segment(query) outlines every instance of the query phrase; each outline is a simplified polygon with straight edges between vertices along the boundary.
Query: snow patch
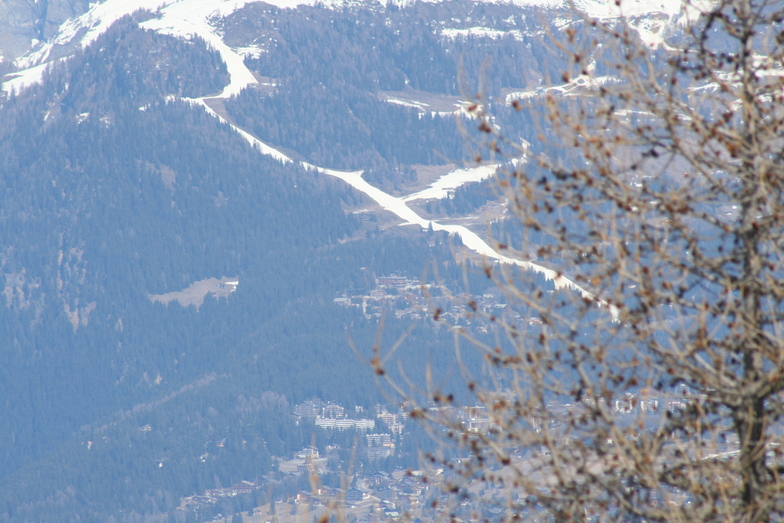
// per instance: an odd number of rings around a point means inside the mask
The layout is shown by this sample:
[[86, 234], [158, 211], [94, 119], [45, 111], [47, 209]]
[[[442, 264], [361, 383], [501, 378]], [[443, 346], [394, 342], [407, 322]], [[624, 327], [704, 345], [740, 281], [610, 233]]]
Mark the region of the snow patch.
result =
[[[674, 16], [682, 14], [685, 8], [685, 2], [682, 0], [622, 0], [618, 6], [614, 0], [574, 0], [575, 7], [590, 17], [602, 19], [607, 18], [630, 17], [634, 17], [646, 15], [654, 13], [661, 13], [668, 16]], [[690, 3], [694, 6], [694, 1]]]
[[[385, 102], [415, 109], [419, 112], [419, 118], [422, 119], [428, 114], [432, 117], [448, 117], [458, 115], [462, 115], [471, 118], [477, 116], [468, 112], [467, 108], [470, 104], [464, 101], [458, 101], [457, 97], [442, 95], [411, 90], [410, 92], [384, 93], [380, 93], [379, 98]], [[446, 110], [450, 105], [454, 109]]]
[[[564, 84], [545, 87], [539, 87], [533, 90], [521, 91], [515, 91], [506, 95], [505, 99], [506, 103], [511, 103], [516, 100], [522, 100], [538, 96], [542, 96], [548, 93], [565, 96], [577, 94], [581, 89], [595, 89], [603, 85], [607, 85], [611, 83], [618, 82], [618, 79], [610, 76], [593, 76], [589, 75], [581, 75]], [[593, 68], [589, 66], [589, 71]]]
[[49, 63], [36, 66], [14, 73], [9, 80], [6, 80], [2, 85], [2, 90], [9, 95], [21, 93], [25, 89], [33, 85], [41, 83], [45, 72]]
[[267, 51], [261, 47], [255, 46], [248, 46], [246, 47], [236, 47], [231, 49], [235, 52], [240, 55], [244, 58], [257, 58]]
[[407, 107], [415, 108], [421, 111], [426, 111], [426, 108], [430, 106], [426, 103], [407, 100], [403, 100], [396, 98], [386, 98], [386, 102]]
[[448, 197], [454, 190], [467, 183], [478, 182], [493, 176], [499, 166], [498, 164], [491, 164], [471, 168], [457, 169], [448, 173], [440, 178], [424, 190], [417, 192], [403, 198], [403, 202], [408, 202], [421, 199], [440, 199]]

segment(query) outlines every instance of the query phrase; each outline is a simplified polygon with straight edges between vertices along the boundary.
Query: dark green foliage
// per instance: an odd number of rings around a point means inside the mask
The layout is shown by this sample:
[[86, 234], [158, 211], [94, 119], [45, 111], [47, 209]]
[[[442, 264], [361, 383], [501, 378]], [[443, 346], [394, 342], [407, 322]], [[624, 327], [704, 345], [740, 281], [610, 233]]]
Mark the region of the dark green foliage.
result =
[[[349, 8], [342, 10], [312, 8], [284, 11], [260, 5], [251, 6], [232, 15], [224, 24], [228, 27], [241, 26], [240, 34], [262, 35], [237, 41], [263, 46], [266, 50], [258, 58], [247, 60], [248, 66], [277, 85], [271, 93], [248, 89], [227, 105], [235, 121], [267, 142], [293, 150], [315, 164], [344, 169], [364, 169], [374, 181], [403, 178], [404, 164], [437, 164], [466, 157], [465, 141], [451, 117], [439, 117], [383, 101], [380, 91], [401, 91], [412, 88], [437, 94], [472, 97], [478, 88], [460, 82], [459, 78], [493, 78], [493, 82], [483, 87], [483, 95], [500, 95], [502, 89], [540, 82], [541, 78], [523, 78], [520, 63], [530, 64], [533, 70], [541, 69], [530, 48], [533, 38], [517, 39], [511, 35], [499, 42], [487, 38], [453, 39], [438, 36], [446, 24], [433, 13], [443, 9], [421, 3], [416, 10]], [[498, 24], [502, 16], [513, 21], [508, 29], [517, 27], [515, 19], [524, 20], [526, 11], [495, 6], [462, 12], [466, 6], [455, 3], [449, 6], [461, 15]], [[519, 128], [521, 123], [509, 118], [509, 124]], [[492, 74], [497, 67], [502, 73]]]
[[229, 111], [238, 124], [250, 130], [267, 142], [295, 150], [311, 162], [333, 168], [354, 169], [394, 170], [397, 164], [428, 164], [441, 163], [444, 158], [462, 157], [463, 141], [451, 118], [420, 118], [418, 111], [383, 102], [371, 94], [350, 86], [326, 90], [323, 85], [311, 80], [291, 79], [279, 93], [269, 97], [261, 97], [253, 91], [246, 91], [229, 104]]
[[[348, 289], [371, 290], [375, 276], [398, 274], [454, 284], [464, 278], [452, 259], [453, 238], [408, 227], [360, 235], [360, 222], [344, 212], [341, 205], [360, 206], [367, 200], [335, 179], [261, 156], [230, 128], [180, 98], [216, 94], [228, 83], [228, 71], [217, 53], [198, 38], [186, 41], [138, 29], [146, 13], [124, 18], [90, 46], [49, 70], [43, 84], [3, 101], [0, 113], [0, 436], [0, 521], [95, 521], [185, 517], [175, 511], [182, 497], [270, 474], [273, 457], [287, 456], [315, 439], [322, 450], [330, 441], [349, 449], [356, 434], [331, 434], [306, 424], [296, 426], [290, 412], [295, 404], [315, 397], [370, 408], [384, 398], [367, 367], [349, 348], [348, 335], [362, 351], [373, 345], [378, 320], [334, 305], [333, 298]], [[247, 63], [260, 75], [272, 78], [278, 87], [268, 92], [248, 90], [226, 104], [232, 120], [262, 138], [322, 166], [365, 170], [365, 179], [389, 189], [415, 181], [411, 164], [438, 164], [464, 157], [464, 139], [451, 117], [436, 117], [384, 101], [380, 91], [422, 90], [441, 95], [467, 95], [474, 90], [458, 80], [461, 62], [468, 78], [476, 75], [487, 57], [506, 71], [491, 87], [494, 91], [523, 85], [510, 63], [531, 59], [527, 41], [451, 40], [439, 35], [447, 20], [471, 16], [479, 23], [497, 24], [521, 10], [512, 7], [449, 3], [413, 7], [333, 10], [316, 7], [284, 11], [253, 3], [223, 22], [225, 31], [240, 28], [230, 45], [268, 42], [267, 52]], [[436, 381], [446, 386], [461, 378], [452, 362], [452, 333], [423, 321], [396, 355], [418, 371], [432, 364]], [[207, 296], [200, 308], [150, 302], [148, 295], [182, 290], [202, 278], [239, 277], [239, 288], [226, 300]], [[440, 205], [449, 213], [471, 212], [492, 198], [486, 185], [461, 190]], [[421, 434], [399, 443], [403, 453], [370, 467], [414, 466]], [[387, 348], [412, 324], [395, 319], [390, 307], [382, 336]], [[262, 492], [212, 508], [226, 516], [251, 509]], [[487, 285], [481, 274], [467, 277], [472, 291]], [[280, 487], [283, 494], [302, 487], [295, 480]]]

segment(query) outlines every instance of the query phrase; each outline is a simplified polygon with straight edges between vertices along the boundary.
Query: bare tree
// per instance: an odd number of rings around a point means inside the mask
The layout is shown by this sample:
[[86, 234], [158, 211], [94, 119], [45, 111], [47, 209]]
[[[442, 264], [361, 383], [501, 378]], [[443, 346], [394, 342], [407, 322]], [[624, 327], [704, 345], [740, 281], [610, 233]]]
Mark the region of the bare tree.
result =
[[[486, 356], [485, 374], [464, 372], [473, 400], [462, 404], [435, 386], [411, 405], [411, 416], [426, 422], [445, 445], [442, 453], [430, 457], [432, 476], [457, 500], [473, 500], [473, 515], [484, 518], [492, 507], [510, 520], [551, 516], [560, 521], [589, 518], [624, 521], [764, 521], [784, 517], [781, 448], [784, 372], [784, 51], [784, 4], [779, 0], [722, 0], [684, 6], [682, 27], [654, 46], [641, 40], [633, 16], [601, 21], [579, 16], [553, 36], [554, 48], [569, 60], [562, 81], [579, 90], [579, 96], [547, 95], [544, 105], [515, 101], [519, 111], [540, 111], [546, 123], [538, 140], [549, 142], [546, 152], [503, 175], [498, 183], [523, 233], [514, 240], [495, 243], [507, 257], [546, 263], [590, 292], [579, 293], [560, 288], [558, 277], [551, 293], [532, 287], [527, 271], [515, 265], [488, 265], [487, 272], [507, 294], [507, 313], [496, 317], [470, 302], [475, 314], [498, 326], [496, 342], [489, 343], [459, 329], [462, 351], [467, 341]], [[526, 152], [496, 128], [481, 98], [473, 108], [486, 135], [486, 154], [518, 156]], [[443, 514], [467, 517], [455, 502]], [[386, 376], [380, 354], [373, 360], [377, 375]], [[411, 401], [411, 392], [392, 384]]]

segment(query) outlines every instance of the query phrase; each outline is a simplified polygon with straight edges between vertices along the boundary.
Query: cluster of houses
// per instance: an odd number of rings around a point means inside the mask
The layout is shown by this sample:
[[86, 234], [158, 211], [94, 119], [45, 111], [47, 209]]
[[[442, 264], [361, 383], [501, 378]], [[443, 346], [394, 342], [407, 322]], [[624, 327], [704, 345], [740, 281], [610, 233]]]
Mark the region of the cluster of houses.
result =
[[[295, 406], [293, 413], [297, 421], [297, 425], [303, 419], [307, 419], [314, 422], [315, 426], [330, 430], [357, 430], [364, 432], [374, 429], [376, 424], [375, 420], [361, 417], [351, 417], [341, 405], [329, 402], [325, 403], [317, 399], [307, 401]], [[365, 411], [360, 407], [356, 407], [354, 415], [361, 415]]]
[[[428, 499], [438, 494], [417, 477], [417, 472], [398, 470], [392, 473], [377, 471], [367, 475], [360, 468], [354, 471], [348, 488], [343, 490], [320, 486], [315, 492], [302, 492], [276, 503], [286, 505], [285, 516], [308, 514], [309, 520], [328, 510], [340, 509], [351, 515], [351, 519], [361, 522], [383, 521], [405, 515], [426, 519], [436, 516], [429, 507]], [[366, 444], [363, 449], [368, 460], [381, 460], [395, 455], [397, 443], [404, 435], [404, 426], [407, 416], [404, 410], [378, 404], [374, 409], [375, 419], [371, 419], [362, 407], [347, 409], [336, 403], [313, 399], [294, 406], [293, 414], [298, 423], [306, 419], [327, 430], [353, 430], [362, 432]], [[687, 389], [667, 394], [643, 388], [636, 394], [627, 394], [606, 405], [619, 415], [671, 411], [685, 408], [693, 398]], [[446, 406], [431, 406], [428, 413], [448, 424], [458, 424], [468, 431], [485, 432], [494, 427], [485, 406], [460, 407]], [[341, 471], [328, 470], [329, 460], [314, 447], [306, 447], [279, 462], [278, 474], [312, 475]], [[228, 487], [209, 490], [203, 494], [183, 498], [180, 509], [201, 511], [223, 499], [249, 493], [261, 488], [260, 484], [245, 480]], [[268, 505], [256, 508], [252, 514], [243, 514], [243, 520], [255, 523], [285, 523], [281, 513], [273, 518]], [[563, 410], [565, 414], [588, 405], [589, 400], [585, 398], [577, 404], [558, 404], [549, 407]], [[536, 421], [531, 419], [532, 428], [538, 428]], [[389, 432], [376, 432], [377, 428], [385, 428]], [[336, 449], [328, 446], [327, 454]]]
[[[690, 402], [705, 400], [705, 395], [692, 395], [687, 387], [681, 387], [681, 389], [673, 393], [662, 392], [647, 388], [642, 388], [638, 393], [627, 392], [621, 396], [614, 398], [610, 403], [604, 402], [604, 406], [609, 408], [614, 413], [620, 415], [639, 413], [673, 412], [685, 409]], [[580, 403], [587, 406], [593, 406], [594, 402], [589, 398], [583, 398]], [[559, 405], [565, 409], [570, 410], [580, 407], [570, 404]]]
[[[279, 498], [273, 503], [260, 506], [240, 514], [244, 522], [261, 523], [285, 523], [289, 521], [310, 521], [325, 513], [339, 511], [349, 515], [351, 519], [359, 522], [384, 521], [406, 514], [417, 514], [423, 509], [428, 489], [414, 473], [399, 470], [392, 473], [376, 472], [366, 475], [359, 470], [354, 472], [351, 484], [345, 489], [320, 486], [313, 491], [304, 491], [283, 499]], [[179, 510], [205, 513], [223, 499], [253, 492], [267, 485], [269, 478], [259, 478], [258, 482], [242, 481], [228, 488], [212, 489], [201, 495], [193, 495], [182, 499]], [[315, 448], [306, 447], [294, 454], [294, 460], [305, 464], [284, 472], [290, 474], [303, 474], [324, 473], [326, 461]], [[389, 434], [368, 434], [367, 437], [373, 448], [388, 448], [394, 442]], [[215, 520], [222, 521], [232, 519], [219, 514]]]
[[316, 520], [326, 514], [342, 513], [349, 520], [368, 523], [385, 521], [405, 515], [422, 515], [428, 492], [434, 487], [428, 487], [415, 475], [400, 470], [392, 473], [378, 472], [365, 476], [360, 472], [355, 474], [352, 486], [344, 490], [326, 487], [319, 487], [313, 492], [301, 492], [294, 496], [278, 502], [278, 506], [285, 503], [286, 511], [278, 510], [275, 517], [271, 516], [269, 505], [257, 508], [254, 512], [254, 518], [242, 519], [256, 523], [281, 523]]
[[348, 308], [359, 308], [367, 318], [393, 313], [399, 318], [404, 317], [419, 319], [431, 316], [433, 310], [440, 309], [442, 318], [453, 323], [465, 322], [467, 309], [464, 304], [472, 302], [484, 311], [498, 311], [506, 307], [501, 293], [497, 291], [478, 295], [464, 294], [454, 295], [444, 286], [435, 284], [424, 284], [417, 279], [392, 274], [388, 276], [380, 276], [375, 279], [375, 287], [367, 293], [354, 290], [346, 290], [333, 300], [335, 304]]
[[419, 280], [396, 275], [375, 278], [375, 287], [366, 294], [353, 290], [347, 290], [333, 300], [336, 304], [348, 308], [353, 307], [361, 309], [366, 318], [374, 316], [379, 317], [385, 312], [393, 311], [397, 317], [410, 316], [424, 316], [428, 303], [425, 291], [430, 288], [429, 284], [423, 285]]
[[215, 505], [220, 499], [230, 498], [245, 494], [250, 493], [260, 488], [260, 485], [250, 481], [243, 480], [227, 488], [209, 489], [202, 495], [193, 495], [181, 499], [180, 510], [197, 511], [203, 510], [211, 505]]
[[[395, 436], [402, 435], [405, 414], [401, 412], [390, 413], [386, 406], [378, 404], [375, 409], [376, 419], [381, 421], [382, 425], [389, 429], [391, 433], [369, 433], [376, 428], [376, 420], [362, 417], [350, 417], [346, 409], [338, 404], [315, 399], [306, 401], [294, 407], [294, 415], [298, 424], [304, 419], [309, 420], [322, 429], [343, 431], [348, 430], [354, 430], [365, 433], [368, 459], [384, 459], [394, 454], [395, 448]], [[361, 407], [355, 407], [354, 416], [363, 415], [366, 411]]]

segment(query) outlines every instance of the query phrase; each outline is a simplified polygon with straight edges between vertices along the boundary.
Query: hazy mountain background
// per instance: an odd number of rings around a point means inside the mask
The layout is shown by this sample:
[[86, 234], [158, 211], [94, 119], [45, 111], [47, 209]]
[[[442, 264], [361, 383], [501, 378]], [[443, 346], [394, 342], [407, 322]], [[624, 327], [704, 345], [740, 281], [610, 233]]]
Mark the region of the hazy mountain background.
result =
[[4, 0], [0, 5], [0, 74], [11, 71], [15, 68], [15, 61], [20, 58], [37, 45], [44, 42], [56, 34], [62, 23], [69, 19], [83, 14], [88, 10], [90, 2], [83, 0]]
[[[312, 428], [294, 425], [292, 406], [313, 397], [368, 409], [385, 400], [366, 365], [349, 349], [348, 336], [367, 354], [378, 331], [378, 318], [333, 303], [346, 290], [370, 291], [377, 276], [438, 277], [456, 293], [466, 290], [462, 260], [471, 254], [457, 238], [432, 224], [464, 224], [479, 234], [500, 211], [490, 181], [468, 184], [449, 194], [408, 203], [429, 226], [411, 225], [322, 168], [363, 172], [363, 179], [397, 198], [424, 189], [440, 175], [474, 163], [468, 140], [476, 125], [464, 112], [464, 103], [479, 92], [493, 100], [497, 125], [538, 148], [539, 125], [509, 108], [506, 96], [517, 92], [536, 100], [562, 67], [548, 52], [541, 24], [554, 23], [564, 14], [555, 9], [458, 1], [436, 3], [315, 5], [289, 9], [258, 2], [222, 11], [219, 3], [190, 2], [207, 13], [204, 34], [154, 29], [167, 11], [125, 9], [129, 14], [101, 19], [86, 2], [1, 2], [0, 6], [0, 73], [6, 73], [0, 116], [0, 496], [1, 521], [133, 521], [172, 518], [180, 497], [271, 473], [273, 460], [311, 443]], [[422, 318], [397, 355], [412, 370], [434, 361], [445, 373], [452, 358], [453, 334]], [[200, 306], [151, 300], [211, 278], [239, 282], [234, 293], [207, 294]], [[389, 313], [382, 332], [387, 346], [413, 323]], [[237, 96], [219, 96], [243, 66], [251, 76]], [[478, 269], [467, 269], [471, 292], [484, 292], [487, 286]], [[237, 131], [246, 131], [280, 153], [263, 154]], [[243, 61], [229, 66], [223, 44]]]

